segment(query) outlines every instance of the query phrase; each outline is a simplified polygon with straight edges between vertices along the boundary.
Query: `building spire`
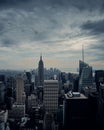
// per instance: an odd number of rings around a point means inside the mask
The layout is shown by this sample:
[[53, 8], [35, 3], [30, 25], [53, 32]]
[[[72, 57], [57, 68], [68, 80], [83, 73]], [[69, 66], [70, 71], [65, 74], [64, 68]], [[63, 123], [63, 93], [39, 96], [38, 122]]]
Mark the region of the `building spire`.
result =
[[40, 58], [38, 66], [38, 84], [39, 86], [43, 86], [44, 80], [44, 64], [42, 58], [42, 52], [40, 55]]
[[40, 55], [40, 60], [42, 60], [42, 52]]
[[82, 43], [82, 60], [84, 63], [84, 45]]

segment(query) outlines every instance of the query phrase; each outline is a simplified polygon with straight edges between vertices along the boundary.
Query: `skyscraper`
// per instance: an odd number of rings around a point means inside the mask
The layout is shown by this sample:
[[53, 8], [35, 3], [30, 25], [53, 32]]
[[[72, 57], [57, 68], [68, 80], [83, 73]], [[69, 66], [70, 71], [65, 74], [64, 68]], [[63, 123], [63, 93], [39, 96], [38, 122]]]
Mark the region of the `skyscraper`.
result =
[[81, 91], [86, 87], [91, 87], [92, 85], [92, 78], [93, 80], [92, 73], [92, 67], [90, 66], [86, 63], [80, 60], [79, 63], [79, 91]]
[[97, 99], [97, 103], [98, 107], [97, 105], [97, 112], [98, 110], [97, 115], [97, 121], [99, 130], [104, 130], [104, 82], [100, 81], [98, 82], [100, 82], [99, 85], [99, 90]]
[[41, 54], [40, 59], [38, 66], [38, 80], [39, 86], [43, 86], [44, 80], [44, 64], [42, 59], [42, 55]]
[[84, 67], [88, 66], [88, 64], [83, 61], [79, 60], [79, 78], [81, 75], [82, 71]]
[[104, 84], [104, 70], [96, 70], [95, 73], [95, 80], [97, 91], [99, 91], [99, 87], [101, 82], [103, 82]]
[[58, 80], [45, 80], [44, 83], [44, 93], [43, 100], [45, 107], [46, 111], [51, 112], [53, 113], [57, 111], [58, 107], [58, 95], [59, 85]]
[[71, 96], [67, 93], [66, 95], [65, 93], [65, 96], [63, 104], [63, 120], [64, 130], [86, 130], [91, 129], [95, 130], [94, 127], [95, 124], [96, 126], [95, 121], [93, 116], [94, 112], [93, 111], [95, 110], [91, 109], [92, 104], [93, 104], [92, 100], [91, 100], [89, 105], [89, 101], [88, 97], [87, 97], [80, 93], [80, 95], [78, 96], [74, 95], [76, 96], [69, 97]]
[[24, 103], [23, 99], [24, 101], [23, 97], [24, 99], [24, 81], [22, 77], [20, 76], [19, 75], [16, 79], [16, 103], [19, 104], [23, 104]]
[[4, 86], [3, 82], [0, 81], [0, 104], [5, 102], [5, 84]]
[[79, 91], [81, 91], [86, 87], [90, 88], [88, 87], [92, 87], [93, 84], [92, 79], [92, 67], [88, 66], [86, 67], [84, 67], [81, 74], [79, 81]]

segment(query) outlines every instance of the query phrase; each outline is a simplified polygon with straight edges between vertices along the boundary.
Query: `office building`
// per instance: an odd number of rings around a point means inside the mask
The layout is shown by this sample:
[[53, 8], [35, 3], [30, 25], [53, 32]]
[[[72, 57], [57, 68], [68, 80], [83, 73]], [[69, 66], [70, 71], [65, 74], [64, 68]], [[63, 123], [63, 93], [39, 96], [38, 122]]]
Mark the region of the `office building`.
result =
[[32, 77], [30, 72], [26, 72], [27, 82], [30, 83], [31, 83], [31, 77]]
[[95, 73], [95, 80], [97, 91], [99, 91], [100, 82], [104, 82], [104, 70], [96, 70]]
[[53, 117], [53, 115], [49, 113], [46, 113], [44, 118], [43, 129], [44, 130], [55, 130], [55, 125]]
[[8, 110], [0, 110], [0, 121], [6, 123], [8, 118]]
[[5, 125], [7, 121], [8, 117], [8, 111], [6, 110], [0, 110], [0, 130], [5, 130]]
[[28, 109], [29, 111], [33, 108], [37, 106], [37, 99], [35, 95], [34, 94], [30, 94], [32, 95], [28, 96]]
[[98, 119], [99, 129], [102, 130], [104, 129], [104, 83], [100, 83], [99, 87], [98, 100], [98, 118], [97, 116]]
[[7, 79], [6, 83], [7, 89], [7, 96], [10, 97], [14, 97], [15, 89], [16, 84], [15, 77], [11, 76], [8, 76]]
[[3, 82], [1, 80], [0, 82], [0, 104], [5, 102], [5, 86]]
[[89, 87], [88, 88], [93, 86], [93, 82], [92, 71], [92, 67], [88, 66], [87, 66], [85, 67], [84, 67], [81, 73], [81, 75], [79, 81], [79, 91], [82, 92], [85, 87]]
[[79, 76], [80, 78], [83, 68], [89, 66], [88, 64], [83, 61], [79, 60]]
[[79, 77], [76, 77], [73, 81], [73, 90], [74, 92], [78, 92], [79, 90], [78, 91], [79, 81]]
[[77, 93], [72, 94], [70, 93], [65, 94], [65, 98], [63, 104], [63, 120], [64, 130], [77, 130], [75, 129], [82, 130], [88, 130], [89, 127], [90, 129], [89, 124], [89, 113], [88, 102], [88, 98], [84, 96], [84, 95], [77, 92]]
[[58, 91], [59, 87], [58, 80], [45, 80], [44, 83], [43, 93], [44, 93], [43, 97], [43, 101], [45, 106], [46, 111], [53, 113], [57, 111], [58, 107]]
[[19, 118], [19, 120], [23, 117], [25, 116], [25, 105], [24, 104], [22, 105], [23, 104], [17, 105], [19, 104], [14, 104], [11, 110], [8, 111], [8, 115], [9, 119], [14, 119], [18, 120]]
[[21, 76], [17, 76], [16, 81], [16, 103], [19, 104], [24, 104], [24, 99], [25, 101], [24, 97], [25, 99], [24, 86], [24, 81], [22, 77]]
[[44, 64], [42, 59], [42, 55], [41, 54], [40, 59], [38, 66], [38, 82], [39, 86], [43, 86], [44, 80]]
[[27, 96], [31, 95], [31, 93], [32, 87], [30, 83], [25, 83], [25, 88], [24, 86], [25, 93]]

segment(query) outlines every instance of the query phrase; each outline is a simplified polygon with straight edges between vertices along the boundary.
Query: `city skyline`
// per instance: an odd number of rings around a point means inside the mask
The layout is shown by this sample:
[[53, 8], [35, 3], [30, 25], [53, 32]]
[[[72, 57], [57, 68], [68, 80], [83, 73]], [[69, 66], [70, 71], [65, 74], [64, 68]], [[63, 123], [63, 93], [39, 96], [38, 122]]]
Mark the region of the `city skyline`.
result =
[[76, 72], [79, 65], [79, 60], [82, 59], [82, 45], [84, 45], [85, 53], [85, 62], [92, 66], [94, 70], [95, 69], [104, 69], [104, 60], [103, 55], [104, 43], [104, 4], [103, 0], [78, 0], [80, 1], [74, 0], [33, 0], [17, 0], [19, 1], [13, 0], [0, 0], [0, 69], [33, 69], [38, 67], [38, 63], [40, 54], [41, 52], [43, 56], [44, 66], [46, 68], [52, 67], [56, 67], [62, 71], [70, 72]]

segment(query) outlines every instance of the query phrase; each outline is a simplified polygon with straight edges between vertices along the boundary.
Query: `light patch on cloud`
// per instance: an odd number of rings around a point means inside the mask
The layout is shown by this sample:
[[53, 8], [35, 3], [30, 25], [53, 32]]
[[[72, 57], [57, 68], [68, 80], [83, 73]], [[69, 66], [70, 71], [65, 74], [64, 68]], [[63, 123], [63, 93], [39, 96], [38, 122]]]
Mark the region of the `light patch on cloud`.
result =
[[104, 62], [99, 61], [101, 62], [97, 61], [94, 61], [96, 62], [90, 62], [90, 65], [94, 67], [93, 68], [94, 70], [101, 69], [99, 70], [103, 69], [104, 71], [103, 65], [104, 67]]

